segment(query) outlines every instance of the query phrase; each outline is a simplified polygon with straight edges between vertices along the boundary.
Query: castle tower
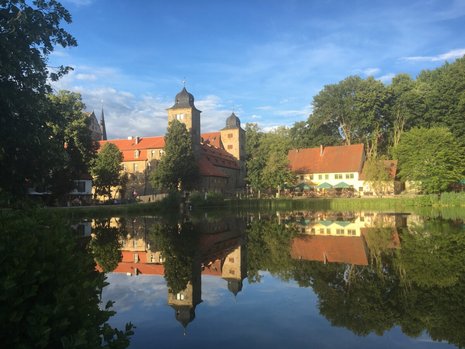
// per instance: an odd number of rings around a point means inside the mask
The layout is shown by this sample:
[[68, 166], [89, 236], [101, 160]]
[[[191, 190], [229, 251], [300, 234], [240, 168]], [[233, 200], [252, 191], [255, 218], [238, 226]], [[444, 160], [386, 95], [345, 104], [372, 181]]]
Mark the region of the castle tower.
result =
[[102, 136], [101, 140], [107, 140], [106, 125], [105, 127], [104, 111], [102, 106], [102, 108], [100, 121], [100, 125]]
[[237, 183], [238, 187], [243, 187], [245, 182], [245, 176], [246, 170], [245, 166], [246, 158], [245, 144], [246, 140], [245, 135], [245, 131], [241, 127], [241, 123], [239, 118], [233, 112], [226, 120], [226, 126], [221, 131], [221, 139], [224, 149], [238, 160], [240, 164], [240, 172], [239, 183]]
[[187, 91], [185, 87], [175, 96], [175, 104], [171, 108], [167, 109], [168, 113], [168, 125], [173, 120], [177, 120], [185, 124], [190, 133], [192, 138], [192, 142], [194, 153], [198, 154], [198, 151], [200, 146], [201, 136], [200, 115], [201, 111], [196, 108], [194, 104], [194, 98], [192, 94]]

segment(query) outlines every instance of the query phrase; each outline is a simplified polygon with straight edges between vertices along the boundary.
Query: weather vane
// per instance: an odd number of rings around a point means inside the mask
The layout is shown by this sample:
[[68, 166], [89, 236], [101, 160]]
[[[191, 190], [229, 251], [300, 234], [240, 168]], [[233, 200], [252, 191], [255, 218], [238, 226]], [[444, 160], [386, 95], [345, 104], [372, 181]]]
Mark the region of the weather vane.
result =
[[186, 83], [186, 78], [184, 77], [183, 81], [182, 79], [183, 87], [185, 87]]

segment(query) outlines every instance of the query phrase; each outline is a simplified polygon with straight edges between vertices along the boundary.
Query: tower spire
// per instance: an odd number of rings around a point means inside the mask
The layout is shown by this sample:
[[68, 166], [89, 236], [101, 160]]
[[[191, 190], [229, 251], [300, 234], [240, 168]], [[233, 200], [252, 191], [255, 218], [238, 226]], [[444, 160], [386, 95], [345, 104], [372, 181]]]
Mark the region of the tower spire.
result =
[[102, 134], [102, 140], [107, 140], [107, 136], [105, 123], [104, 114], [103, 103], [102, 106], [100, 122], [100, 126]]

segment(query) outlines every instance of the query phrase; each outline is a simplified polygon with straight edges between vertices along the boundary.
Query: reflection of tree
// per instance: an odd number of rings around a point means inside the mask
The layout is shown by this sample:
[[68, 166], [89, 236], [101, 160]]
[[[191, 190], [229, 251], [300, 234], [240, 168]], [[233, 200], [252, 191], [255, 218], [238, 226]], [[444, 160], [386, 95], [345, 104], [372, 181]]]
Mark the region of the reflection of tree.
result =
[[104, 219], [102, 220], [96, 220], [93, 230], [93, 238], [90, 243], [90, 247], [95, 259], [104, 272], [110, 272], [114, 270], [122, 259], [120, 236], [124, 230], [120, 228], [110, 226], [110, 219]]
[[389, 251], [386, 247], [389, 242], [389, 231], [381, 228], [371, 231], [366, 237], [371, 259], [371, 264], [365, 267], [331, 263], [327, 264], [305, 261], [293, 261], [292, 276], [303, 287], [311, 286], [319, 298], [319, 310], [335, 326], [345, 327], [359, 335], [367, 335], [372, 332], [381, 334], [395, 326], [400, 326], [405, 334], [416, 337], [426, 330], [434, 340], [445, 340], [461, 347], [465, 346], [465, 236], [459, 227], [444, 221], [434, 221], [430, 220], [420, 227], [411, 228], [401, 234], [401, 249]]
[[291, 268], [290, 242], [295, 230], [282, 226], [276, 221], [271, 219], [253, 220], [247, 230], [248, 252], [247, 262], [248, 266], [247, 273], [249, 282], [260, 282], [259, 270], [267, 270], [272, 273], [278, 275], [284, 279], [288, 279]]
[[132, 325], [127, 325], [125, 330], [120, 331], [109, 326], [107, 321], [115, 313], [110, 310], [111, 302], [102, 310], [99, 306], [99, 297], [105, 284], [105, 276], [95, 270], [94, 260], [85, 248], [80, 247], [77, 240], [63, 222], [53, 218], [30, 213], [3, 213], [0, 217], [1, 254], [0, 273], [0, 321], [2, 325], [0, 331], [0, 341], [5, 348], [98, 348], [102, 347], [121, 348], [129, 346], [129, 337], [132, 333]]
[[164, 258], [165, 278], [169, 289], [171, 293], [175, 294], [185, 289], [188, 283], [192, 278], [195, 259], [198, 248], [198, 235], [192, 224], [188, 222], [186, 223], [161, 223], [155, 224], [149, 235], [157, 244]]

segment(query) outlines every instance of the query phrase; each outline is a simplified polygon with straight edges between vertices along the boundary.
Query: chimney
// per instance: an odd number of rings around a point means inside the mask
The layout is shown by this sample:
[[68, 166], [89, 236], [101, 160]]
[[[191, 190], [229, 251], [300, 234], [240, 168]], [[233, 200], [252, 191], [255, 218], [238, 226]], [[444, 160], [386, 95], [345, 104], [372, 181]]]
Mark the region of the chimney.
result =
[[323, 156], [324, 150], [324, 149], [323, 145], [320, 145], [320, 156]]
[[141, 137], [137, 136], [135, 138], [135, 144], [139, 144], [140, 140], [140, 138]]
[[134, 138], [132, 136], [128, 136], [127, 138], [128, 140], [132, 140]]

